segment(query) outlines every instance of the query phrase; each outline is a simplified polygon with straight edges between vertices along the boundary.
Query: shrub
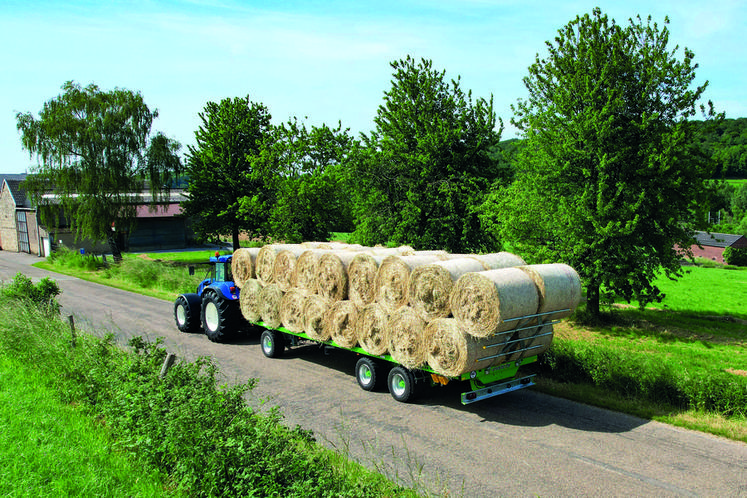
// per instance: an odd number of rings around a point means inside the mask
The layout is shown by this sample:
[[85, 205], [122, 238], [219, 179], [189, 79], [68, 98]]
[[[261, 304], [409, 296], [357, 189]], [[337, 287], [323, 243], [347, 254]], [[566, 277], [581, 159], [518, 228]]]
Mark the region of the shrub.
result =
[[726, 263], [730, 265], [741, 266], [747, 266], [747, 248], [741, 248], [727, 247], [724, 251], [723, 256]]
[[18, 273], [10, 283], [10, 284], [2, 288], [2, 294], [13, 299], [27, 301], [47, 312], [55, 313], [59, 313], [60, 307], [56, 300], [61, 291], [56, 282], [46, 277], [42, 279], [35, 285], [31, 279], [22, 273]]

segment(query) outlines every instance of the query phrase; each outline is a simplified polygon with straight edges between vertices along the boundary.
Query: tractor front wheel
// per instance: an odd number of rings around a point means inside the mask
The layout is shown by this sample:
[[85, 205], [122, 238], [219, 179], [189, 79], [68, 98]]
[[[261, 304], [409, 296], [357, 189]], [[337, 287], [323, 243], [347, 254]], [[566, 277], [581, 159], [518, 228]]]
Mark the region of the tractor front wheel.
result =
[[201, 299], [199, 295], [195, 294], [182, 294], [174, 301], [174, 316], [177, 327], [180, 331], [188, 333], [198, 331], [201, 326], [200, 316], [201, 308]]

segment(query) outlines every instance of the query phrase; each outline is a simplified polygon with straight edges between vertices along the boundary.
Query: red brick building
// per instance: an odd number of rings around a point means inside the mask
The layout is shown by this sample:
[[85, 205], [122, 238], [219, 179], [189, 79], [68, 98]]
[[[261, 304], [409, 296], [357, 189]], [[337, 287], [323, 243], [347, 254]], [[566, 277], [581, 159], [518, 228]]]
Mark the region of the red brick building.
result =
[[705, 258], [724, 264], [723, 252], [727, 247], [738, 248], [747, 248], [747, 237], [742, 235], [715, 233], [696, 232], [695, 238], [696, 242], [691, 247], [694, 256]]

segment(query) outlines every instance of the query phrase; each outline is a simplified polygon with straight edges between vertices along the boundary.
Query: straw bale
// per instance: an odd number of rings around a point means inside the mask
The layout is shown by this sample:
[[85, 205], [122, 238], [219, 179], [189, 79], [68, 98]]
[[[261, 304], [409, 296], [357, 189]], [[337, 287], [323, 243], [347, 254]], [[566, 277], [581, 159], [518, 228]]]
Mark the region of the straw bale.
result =
[[469, 256], [481, 262], [489, 269], [496, 269], [521, 266], [527, 263], [520, 257], [511, 253], [505, 252], [474, 255]]
[[273, 263], [272, 276], [272, 282], [280, 286], [281, 290], [287, 292], [293, 286], [293, 273], [295, 269], [297, 258], [308, 250], [299, 245], [291, 249], [285, 249], [278, 251]]
[[358, 307], [352, 300], [342, 300], [333, 303], [324, 316], [323, 326], [326, 334], [328, 334], [334, 342], [340, 346], [347, 348], [354, 348], [358, 343], [356, 332], [356, 324], [359, 311]]
[[536, 286], [528, 274], [517, 268], [504, 268], [495, 270], [464, 274], [457, 280], [452, 291], [451, 302], [452, 314], [458, 321], [460, 327], [473, 336], [483, 337], [516, 328], [518, 323], [515, 319], [536, 313], [539, 305], [539, 299]]
[[[424, 339], [426, 350], [426, 361], [433, 370], [442, 375], [449, 377], [456, 377], [462, 374], [500, 364], [506, 360], [505, 356], [492, 357], [500, 354], [502, 349], [500, 345], [505, 341], [500, 335], [480, 338], [475, 337], [467, 333], [454, 318], [437, 318], [427, 324], [424, 334]], [[498, 347], [494, 347], [497, 343]]]
[[420, 251], [415, 251], [414, 256], [437, 256], [437, 260], [445, 260], [450, 259], [448, 251], [440, 250], [418, 250]]
[[255, 275], [254, 269], [257, 256], [261, 248], [254, 247], [256, 248], [238, 248], [233, 254], [231, 264], [231, 269], [234, 283], [237, 287], [242, 288], [245, 282], [249, 279], [253, 279]]
[[547, 323], [542, 327], [534, 337], [534, 338], [526, 342], [525, 347], [532, 348], [524, 356], [532, 356], [541, 354], [548, 350], [553, 340], [554, 335], [553, 330], [553, 326], [551, 323]]
[[388, 319], [388, 314], [382, 306], [378, 303], [372, 303], [365, 306], [360, 309], [356, 323], [356, 334], [359, 345], [368, 353], [374, 355], [384, 355], [387, 351], [387, 345], [385, 335], [386, 323]]
[[259, 296], [259, 306], [260, 316], [265, 325], [269, 328], [275, 329], [281, 325], [280, 312], [280, 306], [283, 296], [282, 290], [276, 284], [268, 284], [261, 289]]
[[266, 285], [273, 282], [273, 270], [275, 259], [280, 251], [285, 250], [293, 250], [303, 246], [299, 244], [268, 244], [261, 248], [257, 256], [255, 264], [255, 275], [262, 285]]
[[560, 310], [567, 310], [545, 316], [544, 320], [557, 320], [568, 316], [573, 313], [581, 299], [581, 284], [579, 276], [573, 268], [565, 264], [558, 263], [554, 264], [543, 264], [518, 267], [528, 274], [537, 286], [539, 297], [538, 313], [545, 313]]
[[279, 314], [280, 312], [280, 320], [283, 326], [292, 332], [301, 333], [304, 329], [304, 318], [303, 313], [304, 301], [306, 297], [305, 293], [299, 289], [292, 287], [289, 291], [285, 292], [280, 303]]
[[552, 338], [542, 337], [538, 337], [548, 332], [552, 333], [552, 325], [545, 324], [542, 320], [539, 321], [535, 318], [525, 322], [521, 322], [518, 328], [510, 338], [505, 352], [514, 352], [507, 357], [508, 361], [515, 361], [525, 357], [537, 355], [539, 350], [533, 346], [543, 346], [546, 340], [548, 345]]
[[379, 266], [388, 255], [381, 255], [377, 252], [364, 252], [356, 254], [348, 266], [348, 298], [357, 305], [362, 307], [374, 301], [375, 297], [375, 279]]
[[348, 279], [347, 268], [357, 253], [337, 251], [324, 254], [318, 259], [317, 276], [317, 293], [334, 301], [347, 299], [348, 295]]
[[320, 249], [310, 249], [305, 251], [297, 258], [292, 278], [293, 286], [302, 289], [311, 294], [317, 292], [318, 259], [329, 251]]
[[426, 351], [424, 339], [425, 320], [414, 310], [408, 306], [402, 306], [391, 314], [385, 328], [385, 336], [389, 351], [394, 360], [408, 368], [418, 368], [424, 365], [426, 358]]
[[410, 305], [427, 321], [437, 318], [447, 317], [451, 314], [451, 310], [449, 301], [454, 282], [465, 273], [488, 270], [483, 263], [475, 259], [468, 257], [464, 258], [439, 261], [417, 267], [411, 272], [408, 284], [408, 300]]
[[328, 330], [323, 326], [324, 322], [324, 316], [329, 309], [332, 301], [322, 296], [314, 294], [307, 295], [303, 303], [303, 327], [305, 332], [312, 338], [318, 340], [326, 341], [330, 340], [330, 335]]
[[241, 312], [244, 318], [250, 322], [257, 322], [261, 320], [260, 311], [259, 298], [262, 287], [258, 280], [254, 279], [247, 279], [240, 291], [239, 301]]
[[392, 313], [401, 306], [407, 304], [408, 282], [411, 271], [419, 266], [442, 260], [439, 254], [423, 254], [419, 253], [412, 256], [390, 256], [384, 259], [380, 265], [375, 278], [375, 301], [381, 304], [388, 313]]

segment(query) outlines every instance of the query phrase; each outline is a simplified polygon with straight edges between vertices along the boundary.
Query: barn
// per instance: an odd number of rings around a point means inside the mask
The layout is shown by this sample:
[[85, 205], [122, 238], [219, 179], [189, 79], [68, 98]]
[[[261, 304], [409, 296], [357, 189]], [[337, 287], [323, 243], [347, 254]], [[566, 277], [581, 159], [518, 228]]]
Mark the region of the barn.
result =
[[723, 253], [727, 247], [738, 248], [747, 248], [747, 238], [743, 235], [702, 232], [696, 232], [695, 237], [695, 242], [691, 247], [694, 256], [699, 257], [706, 258], [720, 263], [724, 263]]

